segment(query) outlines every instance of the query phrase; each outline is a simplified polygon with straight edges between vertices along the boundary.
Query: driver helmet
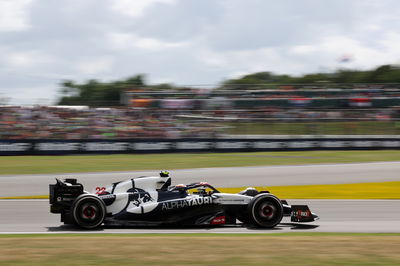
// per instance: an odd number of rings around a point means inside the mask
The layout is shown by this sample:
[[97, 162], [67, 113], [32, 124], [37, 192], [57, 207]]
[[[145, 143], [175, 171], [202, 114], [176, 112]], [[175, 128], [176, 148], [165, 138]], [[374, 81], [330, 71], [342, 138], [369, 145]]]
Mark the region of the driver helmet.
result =
[[160, 173], [160, 177], [169, 177], [169, 171], [163, 170], [165, 171], [161, 171]]

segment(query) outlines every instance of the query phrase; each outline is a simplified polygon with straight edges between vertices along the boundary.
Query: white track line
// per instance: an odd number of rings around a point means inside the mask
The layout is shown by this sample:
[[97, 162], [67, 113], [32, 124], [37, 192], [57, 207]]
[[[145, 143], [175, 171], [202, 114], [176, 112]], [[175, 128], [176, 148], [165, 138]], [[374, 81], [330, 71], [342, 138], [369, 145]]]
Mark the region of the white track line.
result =
[[[399, 202], [400, 200], [400, 199], [286, 199], [284, 200], [291, 201], [311, 201], [309, 202], [324, 201], [332, 202], [336, 201], [341, 202], [347, 201], [346, 202], [352, 201], [350, 202], [367, 202], [380, 201], [395, 202]], [[0, 202], [29, 202], [36, 201], [40, 202], [44, 201], [48, 202], [50, 200], [48, 199], [0, 199]]]

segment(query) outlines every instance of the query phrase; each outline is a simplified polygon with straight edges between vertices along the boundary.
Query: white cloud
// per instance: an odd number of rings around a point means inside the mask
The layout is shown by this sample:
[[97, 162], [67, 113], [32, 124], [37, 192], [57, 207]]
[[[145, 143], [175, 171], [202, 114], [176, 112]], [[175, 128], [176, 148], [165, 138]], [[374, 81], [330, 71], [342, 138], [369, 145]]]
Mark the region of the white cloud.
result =
[[[319, 41], [311, 44], [297, 45], [289, 46], [285, 49], [278, 47], [228, 51], [216, 51], [209, 49], [202, 50], [197, 56], [197, 60], [203, 64], [219, 69], [223, 69], [227, 73], [228, 77], [236, 77], [240, 75], [262, 71], [270, 71], [282, 74], [293, 74], [298, 75], [318, 71], [322, 69], [333, 71], [338, 68], [370, 69], [383, 64], [391, 64], [400, 62], [400, 51], [397, 46], [400, 41], [400, 34], [391, 32], [387, 34], [378, 42], [380, 46], [370, 46], [369, 43], [363, 42], [357, 39], [340, 35], [335, 35], [319, 38]], [[349, 63], [341, 64], [338, 59], [345, 54], [351, 55], [352, 59]]]
[[296, 72], [296, 68], [300, 68], [300, 64], [292, 61], [287, 61], [277, 48], [259, 48], [261, 49], [242, 50], [236, 51], [216, 52], [208, 50], [200, 53], [197, 58], [202, 63], [215, 67], [225, 69], [229, 77], [232, 77], [238, 73], [248, 73], [264, 71], [271, 71], [281, 73], [286, 73], [290, 71], [291, 73]]
[[4, 60], [8, 66], [10, 66], [14, 68], [18, 68], [20, 67], [24, 68], [31, 67], [36, 67], [39, 65], [51, 63], [54, 59], [50, 56], [42, 53], [43, 52], [37, 51], [24, 51], [22, 52], [10, 52], [4, 55]]
[[32, 0], [0, 0], [0, 31], [6, 32], [21, 31], [28, 29], [30, 25], [28, 21], [28, 8], [32, 2]]
[[[258, 71], [268, 71], [285, 74], [305, 74], [323, 69], [332, 71], [340, 67], [370, 69], [383, 64], [400, 62], [400, 31], [400, 2], [396, 0], [327, 0], [323, 1], [311, 0], [294, 1], [290, 0], [273, 1], [255, 0], [75, 0], [62, 1], [62, 9], [58, 0], [0, 0], [0, 91], [15, 99], [20, 98], [22, 102], [35, 98], [43, 86], [43, 95], [56, 96], [59, 81], [67, 77], [78, 82], [93, 78], [106, 81], [119, 79], [145, 72], [150, 83], [167, 81], [177, 84], [216, 84], [224, 79]], [[350, 54], [353, 60], [345, 64], [338, 63], [338, 58], [345, 54]]]
[[400, 52], [399, 48], [400, 38], [400, 33], [398, 32], [387, 32], [382, 40], [378, 41], [383, 45], [384, 51], [388, 51], [389, 55], [396, 63], [400, 63]]
[[150, 80], [153, 82], [151, 83], [162, 84], [174, 84], [175, 80], [174, 80], [170, 77], [160, 77], [158, 78]]
[[[334, 65], [339, 57], [345, 54], [351, 55], [353, 59], [351, 62], [346, 64], [346, 67], [365, 69], [369, 69], [382, 64], [390, 64], [394, 63], [400, 59], [400, 53], [395, 46], [391, 45], [395, 39], [389, 42], [385, 38], [380, 41], [387, 45], [384, 47], [377, 47], [369, 46], [368, 43], [364, 43], [356, 39], [342, 36], [331, 36], [321, 40], [319, 44], [315, 46], [316, 51], [315, 56], [327, 64]], [[400, 40], [398, 36], [396, 40]]]
[[298, 45], [291, 47], [289, 50], [289, 52], [294, 54], [297, 55], [308, 55], [314, 53], [315, 53], [315, 46], [311, 45]]
[[47, 105], [53, 104], [56, 97], [56, 93], [55, 86], [37, 86], [33, 87], [24, 87], [10, 88], [7, 90], [11, 90], [15, 93], [11, 95], [4, 95], [0, 94], [0, 97], [6, 96], [9, 101], [7, 104], [26, 105], [36, 104]]
[[83, 74], [91, 75], [95, 74], [99, 74], [103, 72], [109, 71], [112, 68], [114, 61], [111, 57], [100, 57], [96, 58], [95, 57], [91, 58], [86, 58], [79, 61], [76, 65], [76, 69]]
[[161, 4], [159, 3], [168, 4], [172, 4], [176, 3], [176, 0], [110, 0], [113, 4], [113, 9], [125, 15], [127, 15], [133, 17], [138, 17], [143, 15], [146, 10], [147, 9], [156, 4]]
[[173, 48], [177, 48], [190, 45], [190, 41], [180, 42], [172, 42], [162, 41], [158, 39], [152, 38], [142, 37], [132, 33], [123, 33], [120, 32], [116, 33], [112, 33], [108, 34], [108, 39], [111, 45], [115, 49], [129, 49], [136, 48], [148, 50], [161, 50]]

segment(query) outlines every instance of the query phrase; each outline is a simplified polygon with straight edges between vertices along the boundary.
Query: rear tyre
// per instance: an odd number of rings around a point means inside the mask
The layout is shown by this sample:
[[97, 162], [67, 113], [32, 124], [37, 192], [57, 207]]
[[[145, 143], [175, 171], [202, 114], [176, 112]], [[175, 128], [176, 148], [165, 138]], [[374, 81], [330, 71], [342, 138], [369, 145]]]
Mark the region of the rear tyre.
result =
[[274, 227], [281, 222], [283, 215], [283, 207], [281, 202], [278, 198], [273, 195], [269, 194], [260, 194], [255, 196], [249, 204], [248, 208], [248, 212], [250, 220], [252, 224], [258, 227], [270, 228]]
[[94, 195], [82, 194], [76, 198], [71, 208], [71, 212], [74, 223], [80, 227], [87, 229], [94, 229], [100, 226], [103, 222], [105, 218], [106, 212], [105, 204], [101, 199]]

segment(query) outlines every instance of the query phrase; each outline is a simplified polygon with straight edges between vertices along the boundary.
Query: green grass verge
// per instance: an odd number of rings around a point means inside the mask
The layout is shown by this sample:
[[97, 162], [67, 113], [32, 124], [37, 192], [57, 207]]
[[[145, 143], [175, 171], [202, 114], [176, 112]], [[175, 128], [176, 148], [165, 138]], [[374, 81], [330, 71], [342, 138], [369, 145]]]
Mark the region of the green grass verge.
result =
[[60, 173], [83, 172], [119, 171], [142, 170], [167, 169], [179, 169], [190, 168], [248, 166], [306, 164], [337, 163], [372, 162], [385, 161], [398, 161], [400, 158], [400, 150], [385, 150], [381, 151], [331, 151], [273, 152], [233, 153], [201, 153], [179, 154], [161, 154], [141, 155], [137, 154], [121, 155], [83, 155], [61, 156], [6, 156], [0, 157], [0, 175], [23, 174], [41, 174]]
[[[396, 181], [392, 182], [359, 183], [349, 184], [316, 185], [279, 186], [263, 187], [255, 187], [259, 190], [268, 190], [272, 193], [280, 198], [295, 199], [400, 199], [400, 181]], [[48, 195], [38, 195], [34, 196], [4, 197], [0, 197], [0, 199], [47, 199]], [[244, 187], [240, 187], [238, 188], [219, 188], [220, 192], [232, 193], [236, 193], [246, 188]]]
[[228, 126], [227, 133], [230, 134], [257, 134], [266, 135], [270, 134], [275, 135], [395, 135], [400, 133], [399, 123], [391, 121], [361, 121], [339, 122], [293, 122], [289, 123], [285, 122], [279, 122], [267, 121], [265, 122], [244, 122], [224, 123], [223, 125]]
[[319, 265], [323, 264], [348, 265], [400, 265], [400, 255], [398, 251], [400, 243], [400, 234], [330, 234], [310, 233], [308, 234], [271, 234], [239, 235], [211, 234], [194, 235], [190, 234], [162, 235], [50, 235], [0, 236], [0, 265], [133, 265], [280, 265]]

